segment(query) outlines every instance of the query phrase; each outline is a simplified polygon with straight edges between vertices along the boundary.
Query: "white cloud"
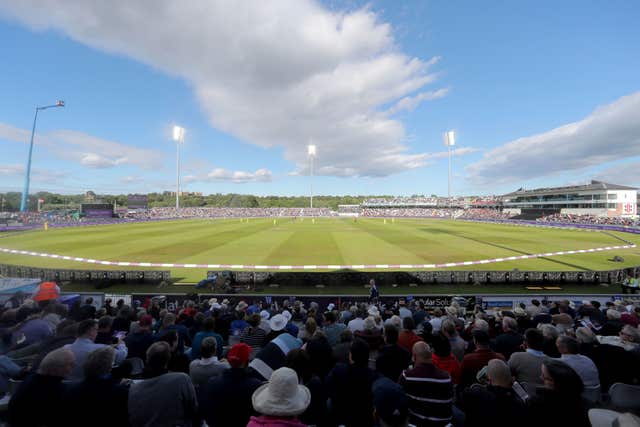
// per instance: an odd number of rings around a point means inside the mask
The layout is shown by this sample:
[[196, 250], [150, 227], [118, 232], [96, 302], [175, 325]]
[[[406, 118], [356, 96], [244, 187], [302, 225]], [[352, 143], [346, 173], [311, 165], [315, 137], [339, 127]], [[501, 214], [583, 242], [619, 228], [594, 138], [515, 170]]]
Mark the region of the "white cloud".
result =
[[595, 175], [595, 179], [611, 183], [622, 185], [636, 186], [640, 187], [640, 161], [636, 161], [612, 166], [601, 171]]
[[237, 183], [256, 182], [267, 182], [272, 180], [272, 172], [266, 169], [259, 169], [254, 172], [238, 171], [231, 171], [221, 168], [216, 168], [211, 171], [205, 176], [198, 178], [194, 176], [188, 177], [193, 181], [199, 180], [210, 181], [229, 181]]
[[[31, 173], [31, 180], [34, 182], [44, 182], [48, 183], [55, 182], [67, 176], [66, 172], [55, 170], [39, 168], [32, 168]], [[0, 176], [9, 177], [18, 177], [23, 178], [25, 174], [25, 166], [18, 164], [0, 164]]]
[[523, 180], [540, 177], [552, 174], [598, 166], [608, 162], [640, 155], [640, 91], [623, 97], [608, 105], [598, 108], [584, 119], [559, 127], [544, 133], [518, 139], [486, 152], [481, 160], [467, 167], [470, 179], [477, 183], [500, 183], [511, 182], [515, 184]]
[[[161, 152], [102, 139], [82, 132], [71, 130], [58, 130], [45, 133], [36, 133], [35, 144], [48, 148], [51, 154], [64, 159], [75, 161], [88, 168], [109, 168], [121, 165], [134, 165], [146, 169], [151, 169], [161, 167], [163, 156]], [[4, 123], [0, 123], [0, 139], [10, 140], [25, 143], [29, 142], [30, 132]]]
[[317, 173], [345, 176], [383, 176], [424, 165], [427, 157], [422, 153], [410, 153], [404, 144], [405, 132], [403, 124], [389, 115], [395, 112], [414, 109], [420, 102], [444, 96], [447, 90], [424, 91], [424, 86], [434, 82], [437, 76], [428, 70], [438, 59], [426, 61], [403, 54], [395, 42], [391, 26], [380, 21], [378, 16], [368, 8], [347, 12], [333, 12], [314, 0], [260, 0], [236, 2], [216, 0], [194, 2], [154, 1], [152, 8], [148, 2], [80, 0], [23, 0], [3, 3], [0, 7], [4, 14], [37, 30], [55, 29], [80, 42], [105, 51], [125, 55], [186, 80], [191, 84], [212, 125], [249, 143], [264, 147], [282, 147], [285, 157], [301, 169], [306, 163], [306, 145], [311, 138], [318, 147]]

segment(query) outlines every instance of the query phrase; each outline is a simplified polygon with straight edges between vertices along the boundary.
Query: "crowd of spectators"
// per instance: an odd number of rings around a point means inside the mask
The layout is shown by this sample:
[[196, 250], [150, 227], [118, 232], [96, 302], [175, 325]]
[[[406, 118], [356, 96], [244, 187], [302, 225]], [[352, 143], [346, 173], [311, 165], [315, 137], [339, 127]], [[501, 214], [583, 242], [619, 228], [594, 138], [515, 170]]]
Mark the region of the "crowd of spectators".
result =
[[564, 214], [557, 213], [557, 214], [548, 215], [537, 219], [538, 222], [558, 223], [577, 224], [604, 225], [613, 225], [631, 227], [638, 226], [637, 220], [632, 218], [617, 217], [613, 217], [590, 215]]
[[464, 210], [462, 214], [457, 218], [464, 219], [475, 219], [498, 220], [505, 220], [509, 219], [515, 215], [505, 212], [498, 209], [482, 208], [472, 208], [470, 209]]
[[330, 209], [326, 208], [226, 208], [204, 207], [185, 207], [178, 209], [171, 207], [155, 207], [146, 210], [133, 211], [125, 215], [128, 218], [143, 219], [184, 218], [242, 218], [265, 217], [324, 217], [333, 215]]
[[602, 308], [598, 302], [585, 301], [577, 307], [568, 301], [523, 303], [509, 311], [486, 312], [477, 306], [470, 311], [454, 302], [448, 308], [427, 309], [421, 299], [397, 300], [393, 304], [367, 303], [322, 306], [288, 300], [268, 304], [258, 301], [186, 301], [177, 312], [169, 312], [152, 299], [130, 305], [109, 300], [97, 308], [91, 298], [68, 307], [58, 302], [13, 298], [5, 305], [0, 316], [1, 351], [0, 362], [0, 392], [7, 393], [8, 408], [4, 415], [11, 426], [93, 425], [98, 426], [290, 426], [433, 426], [460, 425], [589, 426], [587, 409], [603, 405], [606, 393], [614, 383], [638, 384], [640, 380], [640, 308], [627, 301], [614, 301]]
[[441, 218], [450, 218], [459, 216], [463, 213], [463, 209], [435, 208], [432, 209], [428, 208], [363, 208], [362, 211], [361, 216], [366, 217], [414, 217], [418, 218], [422, 217]]

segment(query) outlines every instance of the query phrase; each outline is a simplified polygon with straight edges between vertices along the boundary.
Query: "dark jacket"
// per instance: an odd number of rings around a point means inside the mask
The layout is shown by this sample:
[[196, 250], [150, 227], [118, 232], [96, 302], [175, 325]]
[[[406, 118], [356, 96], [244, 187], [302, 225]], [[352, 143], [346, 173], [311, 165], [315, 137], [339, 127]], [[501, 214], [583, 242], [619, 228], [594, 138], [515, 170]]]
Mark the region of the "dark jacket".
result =
[[507, 361], [510, 357], [514, 352], [522, 351], [521, 346], [523, 342], [523, 336], [518, 333], [510, 331], [502, 334], [496, 337], [494, 344], [492, 347], [494, 351], [503, 355]]
[[8, 408], [8, 423], [13, 427], [51, 426], [64, 425], [69, 421], [69, 415], [63, 406], [63, 399], [66, 389], [62, 382], [64, 378], [38, 374], [34, 374], [26, 378], [12, 396]]
[[560, 393], [540, 386], [536, 391], [536, 395], [530, 399], [530, 425], [534, 426], [557, 427], [564, 427], [568, 426], [577, 427], [590, 427], [590, 423], [588, 418], [586, 409], [580, 396], [570, 396], [565, 393]]
[[407, 368], [411, 361], [411, 356], [409, 352], [400, 346], [393, 344], [395, 345], [387, 345], [382, 348], [376, 361], [376, 370], [381, 374], [391, 379], [392, 381], [397, 382], [403, 370]]
[[331, 372], [328, 376], [326, 382], [327, 389], [330, 400], [332, 418], [337, 424], [341, 423], [348, 427], [357, 426], [369, 427], [373, 424], [372, 416], [373, 412], [372, 395], [372, 384], [379, 376], [376, 372], [366, 367], [342, 364], [338, 364]]
[[154, 343], [154, 339], [153, 335], [149, 332], [144, 331], [139, 331], [134, 333], [127, 336], [124, 340], [128, 350], [127, 358], [139, 358], [146, 362], [146, 352], [150, 346]]
[[128, 397], [128, 387], [119, 384], [116, 380], [109, 378], [88, 378], [82, 382], [71, 385], [63, 399], [67, 408], [74, 408], [74, 414], [67, 419], [69, 426], [86, 426], [87, 420], [91, 420], [91, 425], [97, 427], [124, 426], [128, 425], [127, 401]]
[[238, 368], [226, 369], [221, 376], [211, 378], [199, 391], [199, 402], [200, 414], [210, 427], [245, 427], [251, 415], [255, 414], [251, 400], [253, 393], [263, 382], [249, 375], [246, 369]]
[[465, 414], [465, 426], [472, 427], [476, 426], [497, 425], [511, 426], [522, 425], [527, 418], [527, 408], [525, 404], [511, 388], [506, 388], [489, 385], [485, 387], [481, 386], [475, 386], [464, 391], [462, 397], [460, 404], [461, 408]]

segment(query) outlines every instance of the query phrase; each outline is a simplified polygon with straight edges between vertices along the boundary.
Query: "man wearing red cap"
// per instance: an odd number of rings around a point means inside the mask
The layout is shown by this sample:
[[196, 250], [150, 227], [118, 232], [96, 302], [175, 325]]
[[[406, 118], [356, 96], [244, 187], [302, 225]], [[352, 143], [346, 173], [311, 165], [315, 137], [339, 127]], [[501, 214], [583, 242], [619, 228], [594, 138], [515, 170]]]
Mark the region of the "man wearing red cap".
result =
[[218, 426], [241, 427], [246, 427], [251, 415], [255, 414], [252, 404], [252, 394], [261, 385], [261, 381], [249, 375], [247, 369], [248, 364], [252, 349], [244, 343], [233, 345], [226, 356], [231, 368], [226, 370], [219, 376], [211, 378], [199, 392], [199, 407], [201, 411], [201, 416], [210, 427]]

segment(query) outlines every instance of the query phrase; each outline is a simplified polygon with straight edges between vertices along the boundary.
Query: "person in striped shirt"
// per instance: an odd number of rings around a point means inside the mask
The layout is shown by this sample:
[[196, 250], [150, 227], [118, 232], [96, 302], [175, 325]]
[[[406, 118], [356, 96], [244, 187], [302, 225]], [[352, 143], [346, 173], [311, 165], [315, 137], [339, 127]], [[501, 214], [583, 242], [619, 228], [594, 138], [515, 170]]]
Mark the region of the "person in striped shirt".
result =
[[418, 342], [413, 345], [412, 356], [414, 367], [403, 371], [400, 377], [399, 382], [409, 399], [409, 411], [411, 423], [417, 426], [439, 427], [449, 424], [452, 418], [453, 386], [450, 374], [434, 366], [432, 362], [432, 350], [426, 342]]

